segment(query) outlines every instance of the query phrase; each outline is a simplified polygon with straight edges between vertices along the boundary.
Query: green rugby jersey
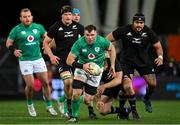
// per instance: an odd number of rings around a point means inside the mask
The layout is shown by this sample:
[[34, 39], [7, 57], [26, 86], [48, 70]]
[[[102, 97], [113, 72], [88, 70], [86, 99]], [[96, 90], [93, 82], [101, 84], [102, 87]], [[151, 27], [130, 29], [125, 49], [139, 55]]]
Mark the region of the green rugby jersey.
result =
[[97, 35], [96, 39], [93, 44], [89, 45], [86, 41], [84, 36], [77, 40], [73, 45], [71, 49], [71, 53], [75, 55], [76, 57], [77, 55], [78, 61], [79, 63], [84, 64], [88, 62], [93, 62], [99, 65], [101, 68], [104, 67], [105, 50], [109, 50], [108, 49], [110, 45], [110, 42], [105, 38], [104, 38], [99, 35]]
[[44, 28], [41, 24], [32, 23], [31, 25], [26, 27], [26, 26], [21, 23], [13, 28], [10, 33], [8, 37], [10, 39], [16, 42], [18, 47], [18, 49], [22, 51], [22, 56], [18, 58], [20, 59], [18, 60], [24, 61], [28, 60], [31, 61], [36, 60], [42, 57], [42, 55], [40, 49], [40, 39], [45, 33], [46, 32]]

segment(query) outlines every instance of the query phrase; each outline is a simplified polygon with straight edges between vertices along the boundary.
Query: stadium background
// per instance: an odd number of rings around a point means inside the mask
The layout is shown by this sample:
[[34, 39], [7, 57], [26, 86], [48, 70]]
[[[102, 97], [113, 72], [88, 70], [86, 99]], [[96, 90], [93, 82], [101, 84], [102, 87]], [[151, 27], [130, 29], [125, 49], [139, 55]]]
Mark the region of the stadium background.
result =
[[[157, 33], [161, 40], [163, 46], [164, 52], [164, 58], [165, 64], [160, 67], [156, 67], [158, 84], [157, 89], [154, 95], [153, 94], [153, 99], [161, 99], [180, 100], [180, 49], [177, 47], [180, 47], [180, 13], [180, 4], [179, 0], [151, 0], [151, 4], [148, 6], [146, 6], [148, 0], [83, 0], [83, 2], [79, 0], [50, 0], [30, 0], [26, 1], [22, 0], [15, 0], [11, 1], [7, 0], [2, 4], [0, 6], [0, 99], [24, 99], [24, 83], [20, 74], [19, 68], [17, 62], [17, 60], [14, 56], [10, 55], [8, 51], [5, 47], [5, 41], [9, 32], [10, 32], [11, 28], [19, 23], [19, 13], [22, 8], [27, 7], [31, 9], [34, 16], [34, 21], [40, 23], [45, 26], [46, 29], [56, 21], [59, 17], [58, 11], [60, 7], [66, 4], [71, 4], [75, 7], [79, 7], [81, 10], [81, 23], [85, 25], [87, 23], [83, 16], [89, 16], [87, 19], [91, 20], [93, 24], [97, 25], [100, 34], [105, 35], [109, 32], [113, 30], [115, 27], [124, 25], [131, 22], [131, 18], [128, 17], [138, 11], [148, 13], [146, 20], [149, 26]], [[136, 77], [134, 82], [134, 86], [136, 91], [139, 96], [144, 93], [145, 82], [140, 77]], [[115, 15], [116, 21], [111, 23], [114, 25], [108, 25], [108, 20], [107, 16], [111, 17], [111, 15]], [[88, 11], [95, 10], [97, 15], [95, 17]], [[107, 10], [108, 6], [117, 6], [112, 8], [112, 12]], [[40, 89], [40, 87], [37, 80], [37, 85], [35, 89], [38, 92]], [[35, 98], [39, 98], [41, 95], [38, 93], [36, 93]], [[155, 58], [154, 52], [151, 50], [152, 58]], [[87, 8], [82, 8], [88, 6], [86, 5], [90, 5], [90, 9], [86, 11]], [[118, 10], [117, 13], [113, 13], [113, 9]], [[57, 81], [56, 80], [57, 76], [55, 74], [53, 80]], [[54, 70], [53, 66], [48, 68]], [[48, 61], [48, 57], [44, 56], [47, 61]], [[149, 12], [144, 10], [152, 10]], [[110, 31], [107, 31], [108, 28]], [[119, 3], [115, 4], [112, 3]]]

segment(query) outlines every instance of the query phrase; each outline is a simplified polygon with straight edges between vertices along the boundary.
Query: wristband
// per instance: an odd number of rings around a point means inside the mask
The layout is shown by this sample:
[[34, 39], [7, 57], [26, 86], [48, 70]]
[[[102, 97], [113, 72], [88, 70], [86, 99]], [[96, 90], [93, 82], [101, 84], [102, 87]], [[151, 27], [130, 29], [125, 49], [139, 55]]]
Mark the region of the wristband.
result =
[[13, 53], [15, 49], [16, 48], [12, 45], [11, 44], [8, 48], [10, 51], [11, 52]]
[[163, 56], [160, 55], [160, 56], [157, 57], [163, 60]]
[[83, 64], [77, 63], [79, 62], [74, 61], [72, 64], [72, 67], [75, 68], [79, 68], [83, 69]]

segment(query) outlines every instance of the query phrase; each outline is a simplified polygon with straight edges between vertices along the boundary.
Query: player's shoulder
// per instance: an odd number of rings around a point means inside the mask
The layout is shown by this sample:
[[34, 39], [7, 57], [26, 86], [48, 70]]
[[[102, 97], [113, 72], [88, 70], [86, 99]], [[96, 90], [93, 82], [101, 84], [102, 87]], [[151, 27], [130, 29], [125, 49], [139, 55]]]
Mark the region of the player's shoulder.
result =
[[32, 23], [31, 25], [36, 27], [41, 26], [43, 25], [39, 23]]
[[154, 34], [155, 33], [151, 28], [146, 25], [144, 27], [144, 32], [148, 33], [149, 34]]
[[19, 31], [23, 29], [24, 27], [25, 26], [21, 23], [17, 25], [12, 28], [12, 31]]
[[83, 28], [85, 27], [81, 24], [77, 22], [73, 21], [72, 20], [72, 24], [75, 25], [79, 28]]
[[122, 34], [123, 33], [130, 32], [131, 30], [131, 25], [129, 24], [127, 25], [121, 26], [116, 29], [115, 31], [118, 32]]

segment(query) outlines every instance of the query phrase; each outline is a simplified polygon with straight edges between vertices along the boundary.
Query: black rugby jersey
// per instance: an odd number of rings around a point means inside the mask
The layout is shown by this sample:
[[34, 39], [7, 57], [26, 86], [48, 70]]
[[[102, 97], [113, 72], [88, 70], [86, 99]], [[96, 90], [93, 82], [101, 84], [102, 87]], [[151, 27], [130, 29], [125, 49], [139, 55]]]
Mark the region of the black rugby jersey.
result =
[[[112, 80], [113, 80], [112, 76], [110, 79], [108, 76], [110, 65], [110, 59], [108, 59], [108, 68], [104, 70], [102, 76], [101, 80], [103, 83], [107, 83], [111, 81]], [[115, 72], [119, 72], [122, 71], [120, 63], [119, 64], [118, 60], [115, 60]]]
[[154, 32], [149, 28], [145, 25], [141, 33], [137, 33], [132, 29], [132, 25], [128, 25], [126, 26], [117, 28], [116, 30], [112, 32], [113, 36], [115, 39], [116, 40], [120, 40], [118, 41], [122, 42], [122, 47], [121, 60], [122, 63], [126, 64], [126, 63], [134, 65], [143, 66], [148, 65], [152, 65], [151, 62], [152, 64], [151, 58], [150, 58], [148, 53], [149, 49], [151, 46], [159, 41], [158, 38]]
[[72, 24], [71, 24], [68, 26], [62, 23], [62, 21], [58, 21], [54, 23], [49, 29], [48, 34], [47, 32], [48, 37], [53, 38], [55, 39], [56, 47], [55, 54], [59, 57], [60, 57], [61, 60], [66, 60], [67, 57], [70, 51], [72, 46], [76, 40], [78, 40], [79, 37], [84, 35], [84, 26], [78, 23], [73, 21]]

